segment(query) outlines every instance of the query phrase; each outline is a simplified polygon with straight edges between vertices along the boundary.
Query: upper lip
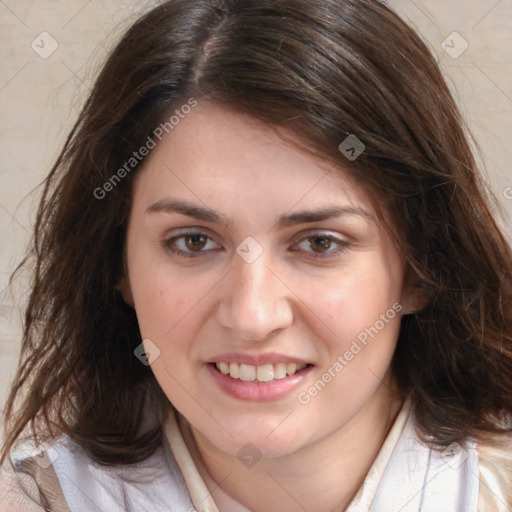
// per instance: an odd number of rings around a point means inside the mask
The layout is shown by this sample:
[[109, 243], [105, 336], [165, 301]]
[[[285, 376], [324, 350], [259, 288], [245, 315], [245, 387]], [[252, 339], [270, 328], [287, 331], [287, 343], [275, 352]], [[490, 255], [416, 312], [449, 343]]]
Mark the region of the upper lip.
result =
[[225, 353], [214, 357], [209, 361], [212, 363], [218, 363], [222, 362], [229, 363], [236, 363], [256, 366], [260, 366], [268, 364], [288, 363], [307, 364], [311, 364], [307, 361], [300, 358], [282, 354], [275, 353], [257, 354], [227, 353]]

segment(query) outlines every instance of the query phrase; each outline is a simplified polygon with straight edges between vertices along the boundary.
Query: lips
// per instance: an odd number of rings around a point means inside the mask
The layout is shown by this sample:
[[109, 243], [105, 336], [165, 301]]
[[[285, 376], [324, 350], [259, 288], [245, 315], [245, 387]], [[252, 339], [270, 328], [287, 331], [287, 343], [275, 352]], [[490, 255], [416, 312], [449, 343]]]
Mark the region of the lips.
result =
[[219, 362], [214, 364], [219, 372], [225, 375], [229, 375], [231, 378], [240, 380], [246, 382], [256, 381], [261, 382], [268, 382], [285, 378], [292, 375], [308, 366], [306, 363], [299, 363], [293, 362], [289, 363], [281, 362], [274, 364], [267, 363], [262, 365], [240, 364], [236, 362]]
[[315, 366], [306, 360], [295, 357], [277, 353], [256, 354], [238, 353], [223, 353], [213, 358], [204, 366], [217, 385], [224, 393], [236, 399], [260, 402], [277, 400], [282, 399], [289, 395], [303, 383]]

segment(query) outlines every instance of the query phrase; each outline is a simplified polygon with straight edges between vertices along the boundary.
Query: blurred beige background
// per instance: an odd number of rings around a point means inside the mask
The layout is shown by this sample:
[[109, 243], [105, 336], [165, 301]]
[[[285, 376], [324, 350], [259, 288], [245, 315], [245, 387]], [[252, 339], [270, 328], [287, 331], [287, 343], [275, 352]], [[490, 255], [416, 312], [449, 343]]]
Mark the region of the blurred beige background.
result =
[[[51, 167], [87, 93], [95, 73], [107, 51], [138, 13], [157, 3], [150, 0], [0, 0], [0, 311], [0, 408], [4, 401], [8, 386], [14, 374], [19, 352], [21, 324], [20, 310], [28, 292], [22, 281], [12, 291], [7, 287], [8, 277], [24, 253], [28, 241], [40, 190], [38, 186]], [[512, 0], [390, 0], [389, 4], [405, 17], [420, 32], [431, 47], [446, 74], [471, 128], [481, 148], [490, 183], [508, 218], [512, 218]], [[506, 227], [509, 238], [512, 230]]]

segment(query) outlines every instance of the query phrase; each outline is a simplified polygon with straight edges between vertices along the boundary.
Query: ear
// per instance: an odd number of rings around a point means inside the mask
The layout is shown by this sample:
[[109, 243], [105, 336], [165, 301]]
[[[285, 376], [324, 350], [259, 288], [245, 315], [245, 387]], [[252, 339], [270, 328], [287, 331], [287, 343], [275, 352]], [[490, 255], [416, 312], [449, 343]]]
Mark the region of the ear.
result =
[[417, 283], [412, 283], [405, 286], [402, 297], [402, 303], [403, 309], [401, 314], [406, 315], [417, 313], [426, 307], [430, 300], [428, 292], [424, 289]]
[[129, 277], [128, 268], [127, 256], [126, 251], [123, 251], [122, 264], [122, 276], [115, 288], [116, 290], [120, 292], [123, 299], [125, 303], [134, 309], [134, 301]]
[[122, 297], [126, 304], [133, 308], [134, 308], [134, 302], [130, 284], [128, 276], [123, 276], [120, 281], [116, 287], [116, 289], [121, 293]]
[[430, 293], [422, 286], [421, 281], [416, 272], [408, 264], [405, 276], [405, 282], [402, 297], [402, 305], [403, 307], [402, 314], [405, 315], [413, 314], [419, 312], [427, 306], [430, 300]]

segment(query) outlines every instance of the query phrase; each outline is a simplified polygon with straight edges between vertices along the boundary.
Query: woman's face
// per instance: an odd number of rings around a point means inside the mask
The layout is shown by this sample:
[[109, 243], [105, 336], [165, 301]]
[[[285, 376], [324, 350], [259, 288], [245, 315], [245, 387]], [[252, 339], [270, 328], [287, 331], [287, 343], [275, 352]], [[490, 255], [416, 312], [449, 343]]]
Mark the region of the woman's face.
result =
[[293, 453], [342, 429], [373, 401], [390, 381], [389, 368], [397, 339], [401, 317], [411, 300], [404, 286], [404, 261], [378, 221], [370, 199], [345, 173], [284, 141], [274, 130], [245, 115], [207, 102], [199, 102], [151, 152], [135, 181], [127, 241], [127, 278], [122, 285], [125, 299], [134, 306], [154, 374], [170, 401], [211, 444], [233, 455], [250, 442], [268, 457]]

